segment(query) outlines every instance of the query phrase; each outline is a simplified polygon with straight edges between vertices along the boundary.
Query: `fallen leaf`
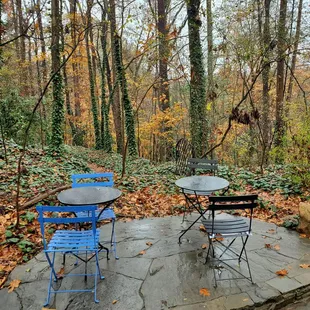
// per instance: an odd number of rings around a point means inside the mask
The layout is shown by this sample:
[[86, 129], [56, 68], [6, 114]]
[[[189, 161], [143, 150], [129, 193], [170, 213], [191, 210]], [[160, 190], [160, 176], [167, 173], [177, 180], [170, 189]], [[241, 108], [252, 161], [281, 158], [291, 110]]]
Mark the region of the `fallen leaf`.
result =
[[42, 310], [57, 310], [53, 308], [47, 308], [43, 307]]
[[215, 240], [218, 241], [223, 241], [225, 239], [222, 237], [216, 237]]
[[58, 279], [62, 279], [64, 276], [64, 270], [65, 272], [64, 267], [60, 267], [62, 268], [58, 271], [60, 272], [57, 272], [57, 277]]
[[208, 289], [206, 288], [201, 288], [199, 292], [200, 294], [201, 295], [206, 296], [210, 296], [210, 293]]
[[206, 232], [206, 229], [204, 225], [200, 225], [199, 228], [200, 231]]
[[299, 237], [302, 238], [306, 238], [308, 236], [305, 234], [300, 234]]
[[278, 251], [280, 250], [280, 245], [276, 244], [274, 247], [275, 250]]
[[310, 265], [306, 264], [301, 264], [300, 267], [305, 269], [310, 268]]
[[113, 300], [112, 303], [112, 304], [116, 304], [117, 302], [117, 300]]
[[150, 242], [146, 242], [147, 247], [148, 246], [152, 246], [153, 244], [153, 243], [149, 241]]
[[209, 246], [207, 244], [203, 244], [201, 247], [203, 249], [205, 249]]
[[274, 229], [270, 229], [266, 232], [273, 234], [275, 233], [275, 230]]
[[12, 280], [9, 285], [8, 290], [9, 293], [13, 292], [15, 288], [18, 288], [21, 282], [21, 280], [14, 279], [16, 280]]
[[5, 278], [1, 279], [0, 284], [0, 289], [1, 289], [3, 284], [6, 282], [7, 278], [8, 277], [3, 277]]
[[269, 248], [271, 248], [271, 244], [265, 244], [265, 248], [271, 249]]
[[147, 252], [144, 250], [143, 250], [139, 252], [139, 255], [143, 255]]
[[250, 299], [246, 298], [242, 300], [245, 302], [249, 300]]
[[280, 276], [286, 276], [288, 273], [289, 272], [285, 269], [281, 269], [283, 270], [276, 271], [276, 274]]
[[25, 270], [27, 271], [25, 272], [30, 272], [32, 270], [29, 268]]

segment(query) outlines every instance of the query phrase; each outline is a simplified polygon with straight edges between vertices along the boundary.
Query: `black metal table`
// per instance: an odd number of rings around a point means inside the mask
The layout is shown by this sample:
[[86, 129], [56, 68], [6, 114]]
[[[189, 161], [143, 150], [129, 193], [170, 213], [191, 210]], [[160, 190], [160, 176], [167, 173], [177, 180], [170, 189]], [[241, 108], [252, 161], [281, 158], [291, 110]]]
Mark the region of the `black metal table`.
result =
[[[106, 187], [86, 186], [88, 187], [71, 188], [63, 191], [58, 194], [57, 197], [60, 202], [67, 205], [95, 205], [100, 204], [104, 205], [104, 206], [98, 216], [100, 218], [101, 213], [113, 203], [117, 199], [121, 196], [122, 192], [116, 188], [110, 187]], [[107, 257], [109, 257], [109, 249], [105, 247], [99, 243], [99, 246], [107, 251]]]
[[[199, 196], [208, 196], [214, 192], [224, 189], [228, 188], [229, 182], [225, 179], [219, 177], [213, 176], [191, 176], [189, 177], [185, 177], [177, 180], [175, 183], [182, 191], [188, 204], [192, 206], [192, 208], [196, 209], [200, 215], [187, 229], [183, 231], [179, 238], [179, 243], [181, 243], [181, 239], [184, 234], [189, 231], [194, 224], [204, 216], [208, 209], [207, 206], [203, 207], [199, 199]], [[195, 196], [193, 198], [189, 196]]]

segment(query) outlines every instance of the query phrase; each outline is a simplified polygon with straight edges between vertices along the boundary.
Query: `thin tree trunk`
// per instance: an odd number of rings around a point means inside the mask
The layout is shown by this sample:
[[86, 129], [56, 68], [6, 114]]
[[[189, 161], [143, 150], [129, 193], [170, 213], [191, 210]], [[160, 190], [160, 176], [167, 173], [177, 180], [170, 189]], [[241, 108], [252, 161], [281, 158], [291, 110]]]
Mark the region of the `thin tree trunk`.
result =
[[[286, 20], [287, 4], [287, 0], [281, 0], [280, 5], [280, 13], [278, 25], [278, 54], [277, 73], [276, 98], [276, 113], [275, 136], [275, 146], [279, 147], [283, 145], [283, 140], [285, 131], [284, 126], [283, 114], [284, 102], [284, 80], [285, 70], [284, 72], [285, 67], [286, 35]], [[277, 162], [283, 162], [283, 157], [280, 152], [277, 152]]]
[[303, 4], [303, 0], [299, 0], [298, 12], [297, 19], [296, 30], [294, 42], [293, 47], [293, 52], [292, 57], [291, 68], [290, 73], [291, 71], [288, 87], [287, 98], [287, 102], [290, 102], [292, 97], [292, 93], [294, 76], [296, 64], [298, 48], [299, 41], [300, 37], [300, 33], [301, 21]]
[[[207, 100], [211, 107], [210, 134], [211, 146], [213, 145], [216, 139], [215, 132], [215, 126], [216, 122], [215, 117], [216, 113], [215, 100], [217, 95], [216, 95], [214, 87], [214, 79], [213, 75], [214, 67], [213, 61], [214, 57], [213, 52], [213, 25], [212, 4], [212, 0], [207, 0], [207, 33], [208, 55], [207, 61], [208, 81], [208, 87]], [[215, 157], [214, 156], [214, 152], [211, 153], [211, 158]]]
[[268, 163], [268, 158], [266, 150], [268, 145], [270, 144], [270, 134], [271, 136], [270, 127], [270, 121], [269, 117], [270, 113], [270, 104], [269, 87], [270, 65], [269, 66], [270, 58], [270, 45], [271, 41], [270, 28], [270, 6], [271, 0], [265, 0], [264, 8], [265, 12], [263, 30], [262, 37], [263, 45], [262, 49], [263, 55], [263, 64], [264, 68], [262, 74], [263, 94], [262, 99], [263, 103], [262, 124], [262, 134], [263, 148], [262, 157], [263, 155], [262, 162]]
[[60, 11], [61, 13], [60, 7], [59, 0], [52, 0], [52, 40], [51, 44], [52, 62], [52, 74], [55, 74], [53, 81], [53, 101], [52, 124], [52, 132], [51, 143], [50, 148], [52, 152], [58, 154], [62, 151], [63, 139], [64, 111], [63, 84], [61, 73], [59, 70], [60, 64], [60, 50], [61, 52], [60, 39], [61, 27], [62, 21]]
[[41, 9], [41, 4], [40, 0], [37, 0], [37, 4], [35, 6], [38, 24], [39, 30], [40, 43], [41, 47], [41, 52], [43, 56], [42, 60], [43, 76], [43, 84], [45, 84], [47, 80], [48, 75], [48, 71], [46, 59], [46, 47], [44, 35], [42, 20]]
[[106, 65], [108, 61], [107, 56], [107, 33], [108, 29], [107, 28], [106, 11], [102, 8], [103, 12], [102, 13], [102, 25], [101, 42], [102, 52], [103, 56], [101, 64], [101, 132], [102, 146], [106, 152], [112, 152], [112, 139], [110, 130], [109, 119], [109, 106], [106, 101], [106, 90], [105, 77], [107, 70]]
[[[112, 108], [114, 125], [116, 134], [117, 152], [123, 155], [123, 149], [124, 139], [122, 129], [122, 116], [120, 102], [120, 93], [119, 89], [121, 85], [117, 84], [114, 91], [113, 96], [113, 101]], [[115, 51], [115, 40], [114, 35], [116, 32], [116, 21], [115, 4], [115, 0], [109, 0], [109, 11], [108, 9], [109, 15], [110, 24], [111, 40], [111, 44], [113, 52], [112, 53], [112, 80], [114, 85], [118, 83], [116, 66], [115, 59], [116, 58]]]
[[89, 40], [90, 38], [90, 32], [89, 32], [92, 25], [91, 20], [91, 11], [93, 3], [92, 0], [88, 0], [87, 3], [87, 27], [85, 39], [86, 41], [86, 47], [87, 55], [88, 67], [89, 75], [90, 91], [91, 105], [93, 118], [93, 122], [95, 135], [95, 145], [96, 149], [100, 149], [101, 147], [100, 129], [98, 117], [98, 110], [96, 97], [95, 90], [95, 85], [93, 67]]

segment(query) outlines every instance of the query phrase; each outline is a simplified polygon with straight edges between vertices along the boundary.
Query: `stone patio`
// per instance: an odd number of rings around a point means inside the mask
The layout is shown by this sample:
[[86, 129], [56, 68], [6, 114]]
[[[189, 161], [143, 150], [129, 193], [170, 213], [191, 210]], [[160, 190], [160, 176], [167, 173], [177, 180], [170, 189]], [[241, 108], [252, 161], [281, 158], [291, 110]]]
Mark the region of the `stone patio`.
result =
[[[178, 245], [178, 235], [189, 223], [181, 224], [182, 216], [171, 217], [136, 220], [126, 223], [118, 222], [116, 226], [118, 243], [117, 249], [120, 260], [115, 260], [113, 256], [107, 261], [104, 254], [100, 253], [100, 266], [106, 279], [99, 280], [97, 293], [101, 303], [95, 305], [92, 293], [68, 293], [52, 296], [49, 308], [60, 310], [69, 309], [159, 310], [163, 309], [192, 310], [200, 309], [215, 310], [244, 309], [279, 309], [301, 297], [306, 297], [310, 291], [310, 269], [302, 269], [299, 264], [310, 264], [310, 239], [301, 239], [297, 233], [275, 225], [255, 220], [253, 224], [253, 234], [247, 246], [254, 284], [246, 280], [220, 281], [217, 288], [213, 287], [213, 270], [203, 262], [208, 249], [202, 249], [203, 243], [208, 243], [206, 238], [197, 225], [185, 235], [182, 244]], [[38, 310], [42, 309], [46, 296], [49, 273], [49, 269], [44, 254], [40, 253], [28, 263], [15, 269], [11, 274], [7, 284], [14, 279], [22, 280], [20, 286], [9, 294], [7, 288], [0, 290], [0, 309], [21, 310], [31, 309]], [[94, 282], [90, 277], [86, 285], [82, 277], [68, 277], [55, 283], [62, 288], [80, 288], [85, 286], [92, 287]], [[82, 266], [74, 267], [75, 259], [67, 256], [66, 270], [78, 273], [83, 272]], [[102, 238], [109, 236], [111, 225], [102, 226]], [[275, 272], [285, 268], [289, 274], [284, 277], [277, 276]], [[207, 288], [210, 292], [210, 296], [202, 296], [199, 292], [201, 288]], [[230, 272], [224, 270], [221, 276], [231, 276]], [[61, 269], [61, 256], [55, 269]], [[270, 244], [272, 248], [266, 248], [265, 244]], [[145, 255], [138, 254], [145, 249]], [[92, 261], [88, 268], [94, 267]], [[146, 245], [151, 242], [151, 246]]]

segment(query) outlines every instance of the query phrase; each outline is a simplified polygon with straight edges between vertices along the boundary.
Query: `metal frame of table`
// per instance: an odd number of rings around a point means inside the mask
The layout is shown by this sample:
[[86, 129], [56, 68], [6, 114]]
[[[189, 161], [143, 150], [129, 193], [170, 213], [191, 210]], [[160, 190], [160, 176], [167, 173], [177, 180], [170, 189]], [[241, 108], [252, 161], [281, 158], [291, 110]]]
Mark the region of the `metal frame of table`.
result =
[[[214, 176], [189, 176], [191, 177], [186, 177], [179, 179], [175, 182], [176, 186], [180, 188], [182, 192], [185, 197], [186, 201], [193, 209], [197, 210], [200, 215], [198, 217], [188, 228], [183, 231], [179, 238], [179, 244], [181, 243], [181, 239], [185, 233], [187, 233], [192, 227], [195, 224], [203, 217], [208, 210], [208, 207], [203, 208], [202, 203], [199, 199], [199, 196], [208, 196], [214, 192], [225, 189], [229, 187], [229, 182], [222, 178]], [[190, 196], [194, 195], [194, 198], [190, 197]]]
[[[73, 205], [77, 206], [88, 205], [96, 205], [100, 204], [104, 205], [98, 216], [99, 219], [103, 211], [108, 208], [111, 204], [121, 196], [122, 192], [118, 189], [111, 187], [99, 187], [93, 186], [91, 187], [86, 187], [72, 188], [65, 190], [61, 192], [57, 195], [57, 199], [62, 203], [66, 205]], [[100, 249], [103, 249], [107, 251], [107, 259], [109, 259], [109, 249], [103, 245], [99, 242]]]

